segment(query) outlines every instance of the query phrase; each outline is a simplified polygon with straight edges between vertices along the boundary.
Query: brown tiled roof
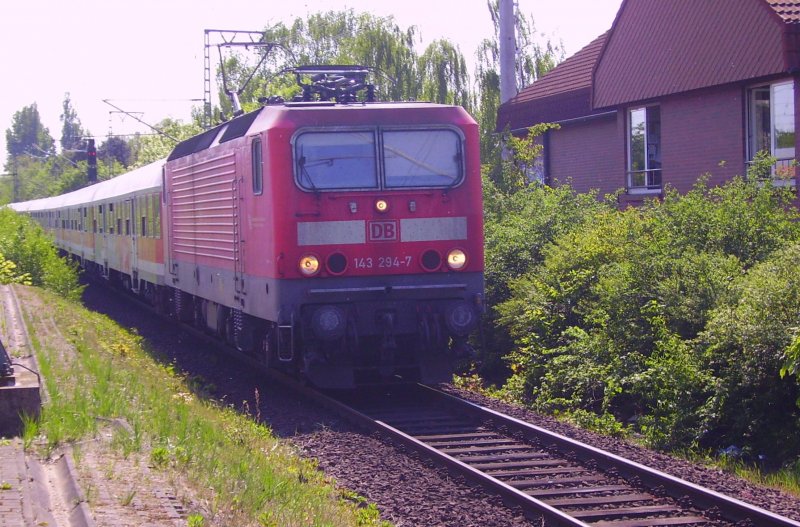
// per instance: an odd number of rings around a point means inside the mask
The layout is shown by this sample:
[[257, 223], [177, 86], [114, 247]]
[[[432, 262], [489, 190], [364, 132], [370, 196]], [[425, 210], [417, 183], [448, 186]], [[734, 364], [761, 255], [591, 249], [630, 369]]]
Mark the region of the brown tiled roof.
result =
[[576, 53], [559, 64], [544, 76], [522, 90], [508, 102], [514, 104], [523, 102], [533, 99], [543, 98], [584, 88], [592, 87], [592, 72], [596, 61], [601, 51], [609, 32], [607, 31]]
[[787, 23], [800, 23], [800, 0], [765, 0], [776, 13]]
[[[599, 88], [593, 85], [593, 75], [595, 66], [614, 27], [572, 56], [563, 61], [547, 74], [522, 90], [499, 108], [497, 126], [500, 131], [507, 126], [514, 130], [538, 122], [558, 122], [603, 112], [597, 109], [612, 103], [608, 101], [592, 101], [592, 94]], [[791, 24], [800, 29], [800, 0], [759, 0], [774, 11], [784, 23]], [[695, 41], [688, 38], [682, 40], [695, 43], [691, 45], [702, 47], [703, 35], [696, 35]], [[677, 82], [679, 75], [669, 75], [670, 82], [662, 84], [671, 86]], [[716, 80], [725, 79], [718, 71], [707, 73]], [[672, 91], [689, 90], [697, 86], [676, 86]], [[737, 4], [741, 10], [748, 6], [752, 8], [752, 3]], [[680, 22], [681, 14], [675, 22], [680, 27], [685, 26]], [[647, 94], [648, 97], [658, 96], [661, 92]], [[686, 9], [692, 2], [681, 3]], [[765, 60], [757, 60], [757, 64], [763, 64]], [[642, 81], [632, 85], [641, 87]], [[619, 23], [619, 12], [614, 24]], [[781, 46], [770, 46], [779, 50]], [[751, 75], [761, 74], [747, 71]], [[739, 63], [738, 69], [745, 68]], [[800, 35], [797, 40], [800, 47]], [[656, 2], [653, 6], [661, 5]]]
[[572, 56], [562, 62], [544, 76], [522, 90], [499, 108], [497, 124], [498, 131], [508, 127], [512, 130], [526, 127], [538, 122], [557, 122], [593, 114], [590, 95], [593, 69], [605, 42], [608, 31]]

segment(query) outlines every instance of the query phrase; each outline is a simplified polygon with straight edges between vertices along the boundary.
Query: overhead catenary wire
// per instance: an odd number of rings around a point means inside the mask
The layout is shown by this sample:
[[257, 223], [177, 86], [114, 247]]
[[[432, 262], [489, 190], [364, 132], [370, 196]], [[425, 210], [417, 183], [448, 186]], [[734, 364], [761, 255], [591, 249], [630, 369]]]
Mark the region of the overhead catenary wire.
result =
[[103, 99], [103, 102], [114, 108], [118, 111], [132, 118], [138, 122], [144, 125], [153, 130], [158, 134], [163, 136], [177, 143], [181, 141], [180, 140], [165, 132], [153, 126], [141, 119], [137, 117], [134, 113], [128, 112], [119, 107], [112, 103], [111, 103], [109, 99]]

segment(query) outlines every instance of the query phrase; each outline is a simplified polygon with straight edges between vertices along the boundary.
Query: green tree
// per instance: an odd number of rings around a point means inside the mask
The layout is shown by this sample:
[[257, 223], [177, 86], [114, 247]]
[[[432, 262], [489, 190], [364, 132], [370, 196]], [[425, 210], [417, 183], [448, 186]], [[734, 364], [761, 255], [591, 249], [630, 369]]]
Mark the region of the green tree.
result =
[[439, 39], [430, 44], [419, 59], [419, 71], [422, 81], [421, 98], [438, 103], [459, 105], [470, 111], [473, 105], [469, 74], [466, 66], [466, 62], [459, 48], [448, 41]]
[[[305, 19], [298, 18], [288, 25], [280, 23], [265, 30], [265, 40], [279, 44], [268, 56], [262, 67], [240, 96], [243, 108], [254, 109], [258, 96], [278, 95], [288, 99], [299, 93], [294, 77], [283, 73], [295, 65], [328, 64], [363, 65], [373, 70], [371, 81], [376, 85], [376, 97], [380, 100], [411, 100], [424, 99], [436, 102], [462, 105], [469, 109], [474, 98], [465, 60], [459, 48], [446, 40], [434, 41], [420, 57], [415, 48], [419, 41], [416, 27], [400, 28], [391, 17], [380, 17], [370, 14], [346, 10], [313, 14]], [[252, 72], [252, 66], [260, 57], [250, 58], [244, 53], [239, 53], [225, 59], [224, 68], [229, 87], [240, 87]], [[230, 115], [230, 104], [225, 93], [220, 93], [223, 114]]]
[[352, 10], [312, 14], [305, 20], [297, 18], [289, 28], [281, 23], [265, 31], [266, 40], [278, 42], [285, 48], [291, 50], [291, 58], [277, 65], [276, 72], [288, 66], [307, 64], [360, 64], [374, 69], [388, 81], [377, 83], [377, 95], [380, 99], [389, 100], [416, 99], [420, 87], [417, 73], [415, 45], [418, 41], [417, 30], [413, 26], [404, 30], [397, 25], [392, 17], [379, 17], [366, 13], [357, 14]]
[[203, 131], [200, 125], [196, 123], [185, 124], [178, 120], [167, 118], [154, 125], [157, 130], [164, 132], [145, 136], [137, 136], [131, 144], [134, 157], [131, 161], [131, 167], [139, 167], [167, 157], [179, 141], [183, 141]]
[[86, 133], [82, 127], [80, 119], [78, 118], [76, 110], [73, 108], [69, 92], [67, 92], [62, 103], [62, 113], [60, 117], [62, 124], [60, 143], [62, 154], [74, 161], [83, 160], [87, 159], [85, 153], [87, 145], [85, 138]]
[[[503, 138], [496, 130], [497, 124], [497, 113], [500, 106], [499, 0], [487, 0], [487, 5], [494, 27], [493, 36], [482, 41], [476, 53], [478, 59], [475, 73], [477, 88], [477, 100], [476, 117], [478, 121], [481, 135], [481, 156], [483, 163], [489, 165], [488, 174], [491, 179], [501, 184], [504, 177], [501, 157]], [[552, 69], [565, 55], [562, 44], [555, 44], [548, 39], [543, 43], [537, 41], [533, 18], [517, 11], [515, 13], [516, 57], [515, 82], [518, 91], [540, 78]]]
[[42, 123], [37, 105], [35, 102], [14, 113], [11, 127], [6, 130], [6, 141], [9, 158], [5, 168], [10, 171], [12, 159], [24, 155], [39, 157], [49, 155], [55, 152], [54, 146], [55, 142], [48, 130]]
[[126, 168], [129, 164], [132, 156], [131, 145], [121, 137], [113, 136], [101, 143], [97, 150], [98, 161], [104, 163], [115, 162]]
[[[760, 448], [767, 444], [755, 438], [754, 431], [771, 426], [785, 431], [774, 412], [757, 421], [755, 413], [778, 407], [773, 402], [793, 391], [778, 380], [782, 357], [797, 325], [791, 272], [794, 253], [779, 252], [800, 240], [797, 210], [790, 206], [792, 195], [784, 189], [739, 178], [712, 189], [702, 180], [685, 196], [668, 188], [664, 199], [623, 211], [596, 209], [541, 249], [541, 263], [507, 282], [511, 294], [498, 307], [499, 321], [515, 341], [514, 351], [508, 355], [513, 373], [506, 387], [515, 396], [533, 402], [541, 410], [576, 416], [596, 416], [598, 422], [632, 423], [653, 445], [663, 447], [719, 446], [724, 440]], [[747, 344], [743, 332], [759, 329], [760, 340]], [[746, 420], [760, 423], [755, 429], [744, 426]], [[513, 248], [516, 237], [499, 245]], [[487, 226], [487, 241], [494, 232]], [[747, 403], [756, 411], [744, 412]], [[487, 277], [491, 267], [487, 256]]]
[[14, 276], [23, 277], [22, 281], [46, 288], [70, 299], [78, 299], [83, 288], [78, 282], [77, 265], [60, 257], [51, 239], [38, 224], [27, 217], [3, 207], [0, 211], [0, 258], [14, 263]]
[[800, 317], [800, 283], [797, 279], [797, 267], [800, 263], [800, 245], [796, 244], [777, 251], [735, 280], [730, 301], [721, 304], [713, 312], [707, 329], [701, 337], [706, 350], [703, 356], [714, 376], [716, 389], [704, 407], [702, 428], [717, 446], [738, 445], [755, 454], [768, 453], [773, 462], [794, 458], [800, 453], [800, 386], [796, 378], [786, 376], [785, 361], [796, 350]]

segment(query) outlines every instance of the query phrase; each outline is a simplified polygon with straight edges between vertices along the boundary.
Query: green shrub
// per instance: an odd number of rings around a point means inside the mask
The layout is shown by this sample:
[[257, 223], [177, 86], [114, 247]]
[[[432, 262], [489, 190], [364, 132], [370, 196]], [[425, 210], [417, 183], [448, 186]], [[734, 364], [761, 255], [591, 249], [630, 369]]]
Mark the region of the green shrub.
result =
[[43, 287], [67, 298], [74, 299], [79, 298], [83, 288], [79, 285], [77, 264], [60, 257], [50, 238], [39, 225], [27, 217], [19, 214], [8, 208], [0, 208], [0, 254], [7, 261], [14, 262], [16, 276], [25, 275], [24, 282]]
[[[521, 209], [514, 228], [506, 230], [508, 219], [487, 227], [487, 242], [500, 240], [496, 250], [487, 247], [487, 275], [507, 280], [507, 292], [487, 278], [490, 297], [496, 299], [497, 324], [513, 339], [513, 348], [507, 355], [511, 375], [504, 388], [516, 399], [525, 400], [540, 410], [578, 416], [585, 412], [631, 426], [655, 447], [672, 448], [720, 445], [726, 441], [758, 449], [755, 431], [773, 426], [761, 439], [774, 442], [780, 433], [797, 433], [792, 419], [779, 425], [780, 413], [793, 417], [796, 381], [780, 379], [779, 371], [793, 372], [790, 345], [800, 332], [800, 303], [796, 303], [792, 271], [799, 267], [788, 247], [800, 240], [800, 225], [786, 189], [738, 178], [718, 188], [708, 188], [702, 180], [685, 196], [668, 189], [664, 199], [620, 212], [603, 206], [588, 207], [569, 217], [540, 204], [536, 210]], [[538, 215], [554, 216], [561, 228], [548, 231]], [[527, 228], [550, 232], [551, 240], [544, 241]], [[497, 266], [493, 260], [520, 264]], [[568, 196], [568, 190], [558, 189], [553, 194]], [[509, 239], [492, 238], [505, 231]], [[576, 195], [570, 203], [582, 203]]]
[[800, 243], [775, 252], [769, 259], [756, 265], [735, 283], [731, 300], [715, 309], [702, 339], [706, 351], [704, 358], [714, 375], [717, 386], [705, 409], [704, 424], [710, 441], [717, 445], [734, 444], [752, 449], [756, 453], [769, 452], [775, 457], [781, 458], [800, 453], [800, 412], [796, 403], [800, 394], [796, 379], [781, 376], [782, 367], [800, 326], [800, 282], [797, 278], [800, 264]]

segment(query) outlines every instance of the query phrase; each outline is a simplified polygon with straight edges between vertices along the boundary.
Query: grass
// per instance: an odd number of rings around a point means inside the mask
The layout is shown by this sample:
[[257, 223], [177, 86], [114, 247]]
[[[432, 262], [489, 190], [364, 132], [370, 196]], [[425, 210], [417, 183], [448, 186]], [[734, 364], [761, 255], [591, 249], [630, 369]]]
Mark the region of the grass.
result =
[[[156, 470], [172, 470], [184, 475], [209, 505], [208, 521], [239, 525], [278, 526], [350, 526], [389, 525], [381, 521], [376, 506], [353, 499], [351, 494], [337, 489], [310, 461], [299, 458], [289, 445], [274, 438], [269, 429], [217, 401], [197, 395], [192, 391], [199, 383], [176, 372], [174, 367], [155, 361], [142, 338], [118, 326], [106, 317], [85, 310], [79, 305], [39, 290], [25, 290], [26, 295], [40, 295], [48, 309], [28, 309], [26, 315], [32, 328], [58, 327], [63, 335], [51, 335], [33, 343], [50, 396], [38, 422], [26, 421], [25, 444], [30, 448], [36, 436], [45, 456], [64, 443], [73, 443], [96, 434], [103, 421], [120, 420], [130, 425], [114, 429], [112, 444], [123, 457], [137, 451], [146, 453]], [[204, 525], [207, 518], [193, 512], [192, 524]], [[67, 340], [71, 349], [63, 350], [61, 340]]]

